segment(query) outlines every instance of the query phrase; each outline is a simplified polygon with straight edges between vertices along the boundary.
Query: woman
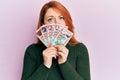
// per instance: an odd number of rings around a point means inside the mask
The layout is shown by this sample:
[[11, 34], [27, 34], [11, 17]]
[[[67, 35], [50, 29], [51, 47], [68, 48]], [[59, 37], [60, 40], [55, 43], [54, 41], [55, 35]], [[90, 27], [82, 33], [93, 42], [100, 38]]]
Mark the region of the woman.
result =
[[[22, 80], [90, 80], [90, 72], [89, 59], [88, 52], [86, 46], [82, 43], [77, 41], [73, 35], [71, 39], [69, 42], [66, 46], [60, 45], [58, 45], [51, 47], [46, 48], [38, 38], [38, 40], [37, 44], [31, 44], [26, 50], [24, 57], [24, 63], [23, 67]], [[71, 17], [67, 9], [60, 3], [56, 1], [50, 1], [43, 6], [41, 10], [39, 19], [37, 27], [37, 29], [41, 26], [45, 24], [61, 24], [67, 26], [70, 31], [74, 33], [74, 28]]]

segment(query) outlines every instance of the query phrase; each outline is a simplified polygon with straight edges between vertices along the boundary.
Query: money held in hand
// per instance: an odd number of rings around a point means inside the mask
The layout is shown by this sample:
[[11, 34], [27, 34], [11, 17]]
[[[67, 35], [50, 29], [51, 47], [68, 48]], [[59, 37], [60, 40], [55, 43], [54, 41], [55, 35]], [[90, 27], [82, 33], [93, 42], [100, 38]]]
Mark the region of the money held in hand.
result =
[[37, 31], [36, 30], [37, 36], [46, 47], [55, 46], [53, 45], [62, 44], [65, 45], [63, 46], [67, 45], [67, 44], [73, 35], [73, 34], [70, 30], [69, 31], [67, 26], [65, 26], [58, 24], [48, 24], [50, 25], [45, 25], [41, 26]]

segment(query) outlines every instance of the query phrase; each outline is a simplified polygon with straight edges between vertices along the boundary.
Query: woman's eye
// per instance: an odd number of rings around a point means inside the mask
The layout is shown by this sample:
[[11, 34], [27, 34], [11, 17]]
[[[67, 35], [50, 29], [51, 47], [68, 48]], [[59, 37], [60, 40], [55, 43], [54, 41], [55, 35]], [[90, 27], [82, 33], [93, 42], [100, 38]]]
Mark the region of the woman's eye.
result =
[[60, 19], [64, 19], [64, 17], [62, 16], [60, 16]]
[[52, 20], [52, 18], [48, 18], [48, 22], [51, 22]]

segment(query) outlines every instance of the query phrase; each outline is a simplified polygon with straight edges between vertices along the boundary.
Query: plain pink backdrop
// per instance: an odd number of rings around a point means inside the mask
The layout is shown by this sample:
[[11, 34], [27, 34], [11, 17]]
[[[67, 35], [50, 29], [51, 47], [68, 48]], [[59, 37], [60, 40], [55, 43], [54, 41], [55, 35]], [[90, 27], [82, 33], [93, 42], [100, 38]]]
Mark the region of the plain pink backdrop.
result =
[[[76, 36], [78, 40], [83, 42], [88, 48], [90, 57], [91, 75], [92, 80], [120, 80], [120, 64], [119, 62], [120, 50], [120, 1], [118, 0], [65, 0], [57, 0], [59, 1], [64, 4], [64, 5], [70, 12], [75, 26], [75, 30]], [[36, 42], [36, 34], [35, 36], [36, 25], [38, 20], [39, 12], [41, 8], [41, 6], [49, 0], [0, 0], [0, 80], [20, 80], [22, 72], [23, 62], [23, 58], [26, 47], [30, 44]]]

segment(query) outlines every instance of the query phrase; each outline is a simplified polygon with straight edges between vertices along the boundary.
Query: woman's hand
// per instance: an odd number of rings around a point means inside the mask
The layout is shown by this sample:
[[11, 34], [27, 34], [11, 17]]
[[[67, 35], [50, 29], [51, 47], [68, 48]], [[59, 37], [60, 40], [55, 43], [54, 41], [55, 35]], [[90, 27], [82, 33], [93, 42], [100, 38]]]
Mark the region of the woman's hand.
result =
[[69, 51], [64, 45], [56, 45], [55, 47], [57, 48], [57, 52], [58, 56], [57, 54], [58, 58], [58, 64], [61, 64], [67, 61], [67, 59]]
[[52, 58], [55, 58], [56, 60], [57, 56], [57, 49], [54, 47], [50, 47], [46, 49], [45, 49], [42, 54], [43, 54], [44, 64], [46, 67], [50, 68], [52, 64]]

